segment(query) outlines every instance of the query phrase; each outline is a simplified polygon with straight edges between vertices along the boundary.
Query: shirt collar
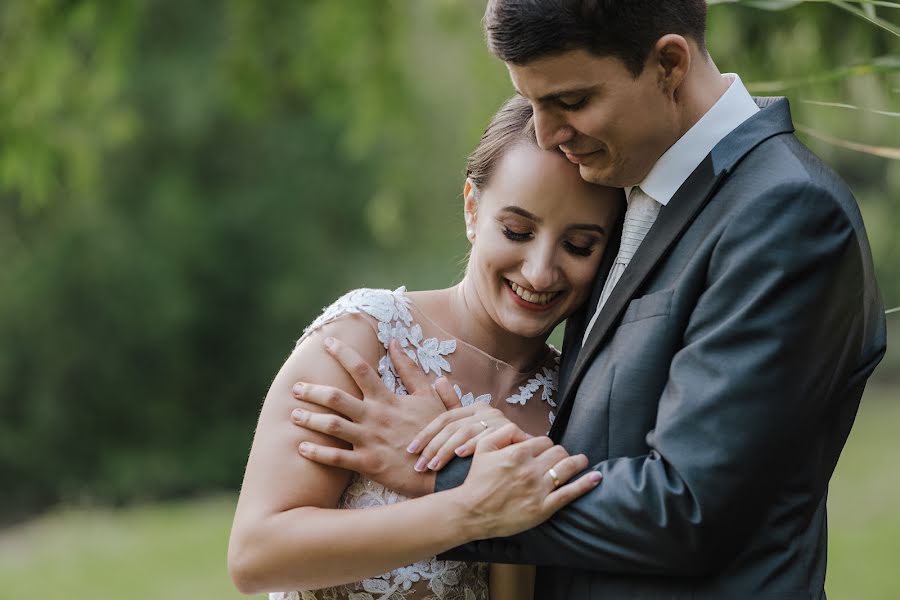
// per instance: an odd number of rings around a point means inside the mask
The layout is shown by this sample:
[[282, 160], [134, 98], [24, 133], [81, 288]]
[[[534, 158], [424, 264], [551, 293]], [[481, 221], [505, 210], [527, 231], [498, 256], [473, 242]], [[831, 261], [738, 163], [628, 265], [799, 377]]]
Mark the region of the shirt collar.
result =
[[[637, 184], [646, 194], [665, 207], [683, 183], [719, 142], [748, 118], [760, 110], [741, 81], [738, 75], [730, 73], [721, 75], [732, 82], [730, 86], [714, 105], [674, 144], [660, 157], [643, 181]], [[626, 197], [630, 197], [632, 189], [637, 186], [625, 186]]]

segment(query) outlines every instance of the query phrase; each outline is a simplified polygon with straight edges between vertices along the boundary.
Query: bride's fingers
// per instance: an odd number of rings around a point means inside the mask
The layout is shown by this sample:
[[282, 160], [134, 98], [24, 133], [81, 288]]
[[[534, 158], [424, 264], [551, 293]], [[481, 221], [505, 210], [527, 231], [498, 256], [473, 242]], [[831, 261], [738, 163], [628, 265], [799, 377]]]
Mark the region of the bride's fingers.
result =
[[337, 388], [309, 383], [299, 382], [292, 387], [292, 393], [295, 398], [323, 407], [342, 415], [354, 421], [360, 421], [364, 410], [363, 401]]
[[310, 442], [304, 442], [299, 445], [298, 450], [300, 455], [312, 461], [324, 465], [344, 469], [351, 471], [358, 472], [362, 470], [363, 465], [361, 459], [353, 451], [315, 444]]
[[474, 453], [478, 443], [482, 438], [488, 434], [490, 430], [485, 430], [474, 437], [463, 442], [453, 449], [454, 454], [460, 458], [470, 456]]
[[376, 372], [353, 348], [335, 338], [329, 337], [324, 340], [325, 346], [330, 355], [334, 357], [355, 382], [365, 397], [370, 398], [389, 392]]
[[423, 458], [427, 455], [433, 452], [433, 456], [428, 461], [427, 465], [429, 469], [436, 471], [440, 470], [450, 462], [454, 457], [461, 456], [456, 451], [465, 444], [477, 438], [481, 435], [490, 430], [484, 427], [481, 421], [474, 421], [468, 420], [464, 423], [460, 423], [455, 432], [448, 436], [444, 442], [438, 447], [434, 449], [426, 449], [423, 453]]
[[361, 440], [363, 433], [358, 425], [338, 415], [331, 414], [317, 413], [300, 409], [294, 409], [291, 414], [292, 421], [297, 425], [338, 439], [351, 444], [358, 444]]
[[454, 458], [461, 455], [457, 452], [463, 445], [477, 438], [488, 431], [498, 429], [510, 422], [501, 412], [495, 409], [480, 411], [471, 416], [457, 422], [441, 431], [422, 452], [422, 458], [429, 469], [436, 471], [441, 469]]
[[425, 372], [409, 357], [396, 340], [392, 340], [388, 349], [390, 357], [399, 377], [410, 394], [420, 393], [431, 388], [431, 382]]
[[450, 410], [437, 416], [421, 431], [416, 436], [412, 442], [408, 446], [407, 451], [414, 454], [419, 452], [430, 443], [435, 436], [442, 431], [451, 423], [471, 415], [475, 413], [475, 407], [473, 405], [466, 407], [462, 407]]

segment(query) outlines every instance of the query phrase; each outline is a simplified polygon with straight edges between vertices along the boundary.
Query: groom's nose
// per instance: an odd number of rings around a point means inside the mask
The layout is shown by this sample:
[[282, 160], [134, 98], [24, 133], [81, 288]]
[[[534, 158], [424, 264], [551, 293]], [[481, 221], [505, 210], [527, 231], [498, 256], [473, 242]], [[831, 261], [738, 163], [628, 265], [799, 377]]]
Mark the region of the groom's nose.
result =
[[571, 126], [566, 123], [565, 119], [548, 111], [539, 109], [534, 111], [534, 120], [536, 136], [538, 144], [543, 150], [552, 150], [569, 141], [574, 137], [576, 132]]

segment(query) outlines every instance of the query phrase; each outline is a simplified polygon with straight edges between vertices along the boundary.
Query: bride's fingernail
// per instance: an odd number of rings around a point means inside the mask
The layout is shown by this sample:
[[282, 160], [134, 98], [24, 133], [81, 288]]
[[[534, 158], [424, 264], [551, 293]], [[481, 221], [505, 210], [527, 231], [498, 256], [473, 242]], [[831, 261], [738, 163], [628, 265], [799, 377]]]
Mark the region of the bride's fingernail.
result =
[[420, 441], [418, 439], [414, 439], [409, 445], [406, 449], [408, 453], [414, 453], [418, 450], [420, 445]]
[[299, 445], [299, 451], [302, 455], [306, 455], [310, 452], [311, 448], [310, 444], [306, 442], [304, 442]]
[[304, 412], [300, 409], [296, 409], [292, 411], [292, 419], [301, 423], [304, 417]]
[[303, 385], [300, 383], [296, 383], [293, 387], [293, 392], [294, 394], [299, 396], [303, 394]]
[[426, 458], [422, 457], [416, 463], [414, 467], [414, 470], [418, 472], [422, 472], [425, 470], [426, 462], [425, 464], [425, 459]]
[[589, 477], [590, 481], [594, 483], [599, 483], [602, 479], [602, 473], [598, 471], [593, 471], [595, 472], [590, 473], [588, 477]]
[[428, 469], [433, 470], [437, 468], [439, 464], [439, 459], [435, 456], [428, 464]]
[[466, 448], [465, 444], [455, 449], [454, 453], [458, 456], [462, 456], [466, 449]]
[[334, 338], [330, 337], [326, 337], [324, 341], [324, 344], [327, 348], [331, 348], [334, 344]]

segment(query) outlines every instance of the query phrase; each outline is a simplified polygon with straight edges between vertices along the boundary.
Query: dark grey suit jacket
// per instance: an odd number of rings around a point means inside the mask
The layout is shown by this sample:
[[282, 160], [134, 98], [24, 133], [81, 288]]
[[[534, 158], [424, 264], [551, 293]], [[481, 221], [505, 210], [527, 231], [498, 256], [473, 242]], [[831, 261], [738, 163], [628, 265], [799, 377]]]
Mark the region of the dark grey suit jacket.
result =
[[[690, 176], [662, 212], [607, 301], [583, 349], [579, 347], [606, 273], [599, 273], [593, 301], [567, 323], [559, 413], [550, 435], [572, 453], [585, 453], [605, 477], [599, 486], [540, 526], [511, 538], [484, 540], [451, 551], [444, 558], [538, 564], [537, 600], [652, 598], [765, 599], [824, 598], [826, 551], [826, 498], [828, 482], [850, 430], [867, 380], [887, 348], [884, 311], [858, 206], [846, 185], [795, 138], [786, 99], [759, 99], [762, 110], [723, 139]], [[455, 460], [437, 477], [437, 490], [458, 486], [468, 473], [469, 460]]]

